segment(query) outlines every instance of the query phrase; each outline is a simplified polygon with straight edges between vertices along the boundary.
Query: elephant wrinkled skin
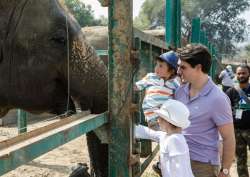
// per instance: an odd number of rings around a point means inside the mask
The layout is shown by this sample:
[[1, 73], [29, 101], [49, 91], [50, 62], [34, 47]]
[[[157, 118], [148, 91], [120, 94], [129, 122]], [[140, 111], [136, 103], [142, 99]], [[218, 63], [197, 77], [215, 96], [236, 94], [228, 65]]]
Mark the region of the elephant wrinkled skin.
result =
[[[75, 112], [74, 100], [78, 101], [81, 106], [82, 110], [90, 109], [92, 113], [100, 113], [107, 110], [108, 100], [108, 80], [107, 69], [105, 65], [97, 56], [93, 48], [87, 43], [79, 25], [66, 9], [61, 1], [55, 0], [1, 0], [0, 3], [0, 117], [4, 116], [10, 108], [20, 108], [26, 111], [39, 113], [46, 112], [61, 114], [69, 110]], [[105, 155], [107, 151], [107, 145], [101, 145], [95, 134], [91, 131], [87, 136], [91, 161], [97, 176], [107, 176], [107, 159]]]

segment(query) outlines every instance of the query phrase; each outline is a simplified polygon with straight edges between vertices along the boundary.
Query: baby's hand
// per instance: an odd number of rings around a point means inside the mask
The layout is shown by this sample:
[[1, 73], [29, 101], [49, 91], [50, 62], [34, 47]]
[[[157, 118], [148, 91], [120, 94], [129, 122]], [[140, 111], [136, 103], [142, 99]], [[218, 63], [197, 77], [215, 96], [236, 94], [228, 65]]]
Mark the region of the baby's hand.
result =
[[153, 120], [151, 120], [146, 123], [148, 123], [148, 127], [151, 129], [155, 130], [159, 130], [159, 125], [157, 121], [157, 119]]
[[134, 92], [135, 91], [139, 91], [138, 87], [135, 85], [133, 87]]

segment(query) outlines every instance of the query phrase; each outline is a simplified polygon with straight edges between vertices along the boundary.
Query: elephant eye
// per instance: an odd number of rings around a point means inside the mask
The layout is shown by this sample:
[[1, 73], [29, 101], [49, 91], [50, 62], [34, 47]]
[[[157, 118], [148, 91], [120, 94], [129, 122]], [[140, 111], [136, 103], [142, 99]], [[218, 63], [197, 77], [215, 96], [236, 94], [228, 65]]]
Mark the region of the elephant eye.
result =
[[65, 46], [66, 42], [66, 35], [64, 31], [60, 30], [61, 31], [57, 31], [56, 33], [52, 34], [54, 35], [49, 39], [59, 44], [64, 44]]
[[52, 37], [51, 40], [57, 42], [58, 43], [65, 44], [65, 38], [63, 37]]

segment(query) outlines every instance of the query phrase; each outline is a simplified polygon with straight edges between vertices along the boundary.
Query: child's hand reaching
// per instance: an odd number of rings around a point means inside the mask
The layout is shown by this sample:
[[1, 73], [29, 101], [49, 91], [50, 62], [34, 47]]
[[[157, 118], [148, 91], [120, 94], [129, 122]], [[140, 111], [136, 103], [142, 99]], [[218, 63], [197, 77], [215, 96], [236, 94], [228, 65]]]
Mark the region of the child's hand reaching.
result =
[[134, 92], [135, 91], [139, 91], [138, 87], [135, 85], [133, 87]]
[[159, 125], [157, 121], [158, 120], [152, 120], [154, 121], [149, 121], [148, 123], [148, 127], [154, 130], [159, 130]]

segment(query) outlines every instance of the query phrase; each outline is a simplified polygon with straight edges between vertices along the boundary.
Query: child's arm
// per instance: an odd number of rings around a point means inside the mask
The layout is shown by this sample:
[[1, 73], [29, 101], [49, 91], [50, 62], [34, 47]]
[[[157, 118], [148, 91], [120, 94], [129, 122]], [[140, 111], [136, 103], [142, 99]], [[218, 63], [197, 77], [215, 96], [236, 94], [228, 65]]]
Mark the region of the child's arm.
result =
[[147, 85], [147, 81], [143, 79], [141, 80], [140, 80], [135, 83], [134, 90], [139, 91], [144, 89]]
[[136, 138], [145, 139], [150, 139], [154, 141], [159, 142], [160, 135], [164, 132], [159, 131], [155, 131], [145, 126], [139, 125], [137, 126], [135, 126], [135, 136]]
[[137, 89], [135, 90], [143, 90], [149, 86], [149, 85], [153, 83], [150, 83], [150, 79], [156, 74], [153, 73], [149, 73], [140, 80], [135, 83], [135, 85]]

